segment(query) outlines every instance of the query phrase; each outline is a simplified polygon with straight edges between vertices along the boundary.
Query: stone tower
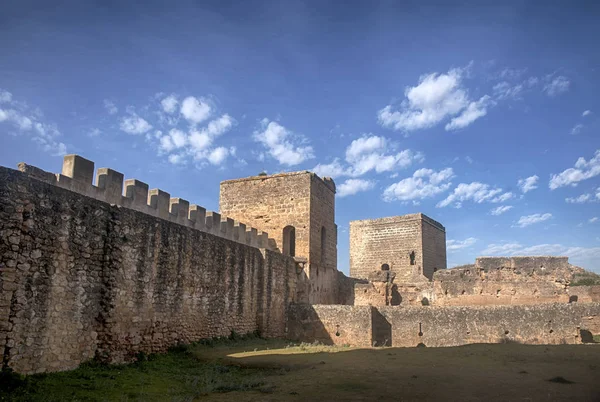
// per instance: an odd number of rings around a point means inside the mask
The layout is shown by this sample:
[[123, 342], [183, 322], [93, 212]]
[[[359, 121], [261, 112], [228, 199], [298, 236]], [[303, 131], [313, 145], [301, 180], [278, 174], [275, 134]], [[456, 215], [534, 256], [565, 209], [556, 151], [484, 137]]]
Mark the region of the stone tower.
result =
[[367, 278], [370, 273], [377, 270], [390, 270], [396, 274], [396, 282], [409, 281], [416, 275], [422, 275], [431, 280], [434, 272], [441, 269], [446, 269], [446, 241], [445, 228], [438, 222], [420, 213], [408, 215], [350, 222], [350, 277]]
[[306, 259], [305, 270], [311, 287], [309, 303], [330, 303], [334, 301], [337, 282], [337, 227], [334, 220], [335, 212], [335, 184], [331, 178], [321, 178], [315, 174], [307, 171], [295, 172], [270, 175], [263, 175], [224, 181], [220, 184], [220, 213], [269, 233], [270, 237], [275, 240], [276, 246], [282, 253]]

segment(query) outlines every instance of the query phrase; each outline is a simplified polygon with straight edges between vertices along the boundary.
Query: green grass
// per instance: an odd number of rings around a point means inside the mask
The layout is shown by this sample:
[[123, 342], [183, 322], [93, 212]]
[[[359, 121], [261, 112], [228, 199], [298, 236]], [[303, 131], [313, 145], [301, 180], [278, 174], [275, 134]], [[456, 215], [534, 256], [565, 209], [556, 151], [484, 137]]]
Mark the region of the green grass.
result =
[[[280, 340], [241, 337], [233, 333], [229, 338], [214, 339], [176, 347], [165, 354], [141, 356], [138, 362], [128, 365], [109, 366], [95, 362], [89, 362], [72, 371], [28, 376], [21, 376], [7, 372], [0, 372], [0, 401], [186, 401], [203, 400], [220, 402], [240, 400], [254, 402], [266, 401], [365, 400], [392, 401], [401, 400], [446, 400], [450, 394], [454, 399], [495, 401], [516, 400], [589, 400], [591, 396], [600, 395], [600, 386], [597, 381], [600, 370], [600, 345], [523, 345], [515, 343], [469, 345], [445, 348], [356, 348], [344, 346], [329, 346], [316, 343], [291, 343]], [[593, 338], [600, 342], [600, 334]]]
[[197, 344], [173, 348], [167, 353], [146, 356], [142, 354], [138, 362], [127, 365], [105, 365], [94, 361], [83, 364], [77, 369], [65, 372], [24, 376], [5, 371], [0, 374], [0, 401], [186, 401], [191, 401], [195, 398], [212, 393], [253, 390], [269, 392], [268, 376], [279, 374], [277, 369], [266, 367], [252, 368], [229, 365], [218, 359], [201, 357], [213, 349], [232, 347], [243, 348], [245, 344], [250, 344], [254, 347], [259, 340], [220, 340], [205, 341]]
[[594, 335], [593, 338], [594, 342], [599, 343], [600, 343], [600, 335]]
[[573, 275], [573, 280], [571, 281], [570, 286], [585, 286], [600, 285], [600, 275], [596, 274], [592, 272], [586, 271], [585, 273], [581, 273]]

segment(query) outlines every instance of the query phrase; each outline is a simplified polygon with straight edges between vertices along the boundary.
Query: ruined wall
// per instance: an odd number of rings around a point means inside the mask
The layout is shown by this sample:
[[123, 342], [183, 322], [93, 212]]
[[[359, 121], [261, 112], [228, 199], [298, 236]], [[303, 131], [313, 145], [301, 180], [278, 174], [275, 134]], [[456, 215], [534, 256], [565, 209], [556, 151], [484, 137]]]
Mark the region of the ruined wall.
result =
[[[445, 230], [442, 225], [421, 214], [412, 214], [402, 216], [350, 222], [350, 276], [360, 278], [366, 278], [373, 271], [381, 268], [383, 264], [388, 264], [391, 271], [396, 274], [396, 282], [409, 282], [414, 275], [425, 275], [430, 280], [435, 269], [446, 269], [445, 246]], [[411, 261], [411, 253], [415, 254]], [[424, 256], [425, 251], [428, 255]]]
[[570, 300], [582, 303], [596, 302], [600, 302], [600, 285], [593, 285], [589, 286], [571, 286], [567, 289], [569, 297]]
[[[277, 248], [285, 253], [287, 247], [284, 240], [284, 228], [292, 225], [295, 229], [295, 255], [306, 258], [305, 270], [309, 283], [309, 302], [314, 303], [336, 303], [337, 283], [337, 228], [334, 222], [335, 210], [335, 185], [331, 179], [322, 179], [308, 171], [278, 174], [269, 176], [258, 176], [221, 182], [220, 193], [220, 213], [269, 232]], [[326, 233], [323, 241], [321, 233]]]
[[[3, 365], [22, 373], [27, 373], [70, 369], [95, 356], [118, 362], [127, 360], [141, 350], [148, 353], [163, 351], [173, 344], [217, 336], [227, 336], [232, 331], [243, 333], [259, 330], [266, 336], [284, 336], [287, 304], [294, 299], [296, 274], [294, 259], [269, 250], [263, 250], [182, 224], [166, 219], [108, 203], [33, 178], [23, 173], [0, 167], [0, 349], [3, 353]], [[71, 172], [72, 189], [100, 193], [88, 183], [77, 181], [77, 172]], [[52, 175], [41, 178], [51, 182]]]
[[290, 310], [289, 338], [301, 340], [317, 339], [326, 344], [345, 344], [362, 347], [381, 345], [400, 347], [414, 347], [420, 344], [433, 347], [455, 346], [473, 343], [493, 343], [516, 342], [528, 344], [580, 344], [587, 333], [595, 334], [599, 327], [600, 319], [600, 303], [572, 304], [547, 304], [532, 306], [478, 306], [418, 307], [414, 306], [396, 307], [293, 305]]
[[[570, 298], [568, 285], [574, 273], [578, 270], [569, 264], [567, 257], [481, 257], [476, 259], [476, 264], [438, 272], [434, 276], [434, 305], [496, 305], [515, 304], [524, 305], [546, 303], [567, 303]], [[593, 301], [593, 297], [587, 297], [582, 290], [582, 301]]]

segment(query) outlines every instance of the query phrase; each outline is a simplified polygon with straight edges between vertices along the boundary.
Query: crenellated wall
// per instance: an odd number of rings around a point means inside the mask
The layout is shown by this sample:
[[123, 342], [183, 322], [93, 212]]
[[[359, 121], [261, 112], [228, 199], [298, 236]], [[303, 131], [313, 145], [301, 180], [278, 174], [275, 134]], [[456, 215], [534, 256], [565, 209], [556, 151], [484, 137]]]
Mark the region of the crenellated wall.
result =
[[94, 163], [78, 155], [66, 155], [64, 160], [61, 174], [55, 174], [46, 172], [36, 167], [22, 163], [17, 166], [19, 170], [37, 179], [78, 193], [94, 199], [121, 206], [221, 237], [254, 247], [262, 248], [275, 249], [275, 244], [267, 233], [238, 221], [201, 207], [181, 198], [171, 197], [169, 193], [160, 189], [149, 189], [148, 184], [135, 179], [124, 180], [124, 174], [108, 168], [97, 168], [94, 186]]
[[[288, 304], [295, 300], [297, 287], [302, 285], [302, 276], [298, 274], [295, 260], [278, 252], [252, 245], [264, 245], [267, 236], [252, 236], [252, 231], [237, 231], [248, 235], [249, 244], [236, 240], [233, 229], [241, 226], [222, 221], [219, 232], [209, 232], [211, 213], [202, 221], [199, 207], [188, 208], [186, 203], [134, 182], [126, 186], [126, 197], [120, 196], [121, 175], [99, 168], [97, 186], [90, 186], [91, 165], [82, 159], [69, 157], [61, 175], [53, 182], [55, 176], [32, 167], [21, 165], [22, 172], [0, 167], [0, 352], [3, 356], [2, 365], [23, 373], [53, 371], [70, 369], [95, 356], [113, 362], [129, 361], [139, 352], [160, 352], [177, 343], [186, 343], [204, 338], [259, 331], [266, 337], [284, 337]], [[147, 193], [150, 203], [144, 202]]]

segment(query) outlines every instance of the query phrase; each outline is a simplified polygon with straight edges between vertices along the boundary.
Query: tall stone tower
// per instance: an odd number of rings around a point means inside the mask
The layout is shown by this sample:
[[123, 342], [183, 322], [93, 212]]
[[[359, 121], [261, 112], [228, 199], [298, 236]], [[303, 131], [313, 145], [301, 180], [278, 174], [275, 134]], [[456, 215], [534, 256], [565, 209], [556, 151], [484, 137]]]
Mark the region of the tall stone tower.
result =
[[382, 269], [396, 273], [396, 282], [409, 281], [416, 275], [422, 275], [431, 280], [434, 272], [440, 269], [446, 269], [446, 239], [445, 228], [438, 222], [420, 213], [408, 215], [350, 222], [350, 276], [358, 278], [367, 278], [370, 272]]
[[220, 214], [238, 220], [268, 233], [275, 241], [278, 249], [284, 254], [306, 258], [305, 272], [309, 279], [311, 288], [309, 303], [334, 303], [337, 283], [337, 227], [334, 220], [335, 212], [335, 184], [331, 178], [322, 179], [315, 174], [307, 171], [270, 175], [264, 175], [224, 181], [220, 184]]

